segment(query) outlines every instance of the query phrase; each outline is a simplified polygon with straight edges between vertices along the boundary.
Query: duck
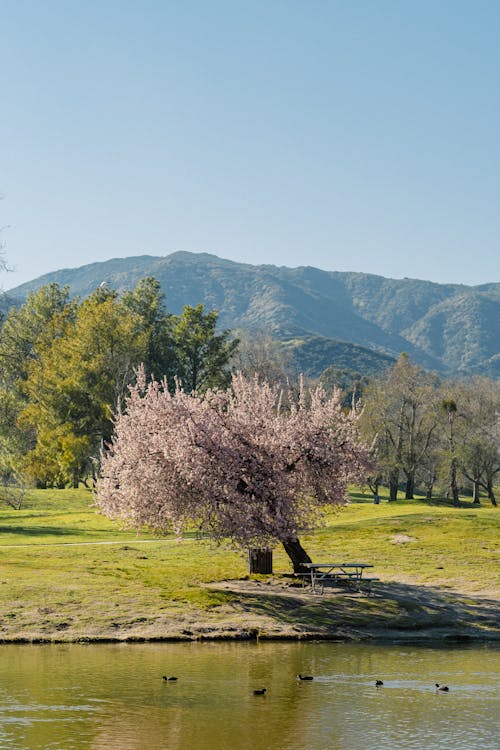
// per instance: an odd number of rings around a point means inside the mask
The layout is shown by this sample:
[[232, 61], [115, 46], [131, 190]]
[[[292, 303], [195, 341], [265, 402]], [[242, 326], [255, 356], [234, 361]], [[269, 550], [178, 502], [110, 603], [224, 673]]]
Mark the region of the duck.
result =
[[303, 681], [311, 681], [315, 678], [313, 676], [307, 675], [298, 674], [297, 677], [298, 680]]
[[265, 688], [262, 688], [258, 689], [254, 689], [253, 691], [253, 695], [257, 696], [260, 695], [265, 695], [267, 691], [267, 689]]
[[375, 686], [378, 687], [383, 686], [384, 684], [384, 682], [382, 680], [378, 679], [375, 682]]
[[449, 691], [449, 687], [447, 686], [443, 686], [439, 685], [441, 684], [435, 683], [436, 688], [438, 692], [447, 692]]
[[163, 678], [162, 676], [163, 681], [177, 681], [178, 679], [178, 677], [174, 676], [169, 676], [163, 675]]

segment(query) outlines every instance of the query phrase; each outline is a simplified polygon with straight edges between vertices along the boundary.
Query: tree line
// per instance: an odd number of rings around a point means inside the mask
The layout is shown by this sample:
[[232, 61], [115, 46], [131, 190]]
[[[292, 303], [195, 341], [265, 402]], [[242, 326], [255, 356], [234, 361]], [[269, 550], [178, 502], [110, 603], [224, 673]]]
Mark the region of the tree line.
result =
[[412, 499], [418, 488], [430, 501], [437, 492], [458, 506], [460, 491], [470, 492], [475, 503], [479, 503], [481, 491], [486, 494], [493, 505], [497, 505], [494, 489], [500, 472], [500, 383], [485, 377], [477, 376], [462, 380], [440, 379], [437, 375], [424, 371], [403, 354], [386, 374], [370, 382], [363, 391], [364, 408], [360, 426], [363, 437], [371, 445], [376, 469], [366, 480], [376, 497], [381, 484], [389, 487], [389, 500], [396, 500], [401, 490], [405, 498]]
[[4, 486], [34, 484], [40, 488], [74, 486], [95, 476], [101, 447], [112, 438], [114, 414], [121, 409], [138, 367], [142, 364], [149, 377], [166, 378], [172, 388], [177, 378], [187, 392], [227, 386], [230, 380], [229, 363], [238, 342], [228, 331], [217, 331], [217, 311], [204, 311], [203, 305], [185, 307], [180, 316], [167, 312], [159, 282], [152, 277], [141, 280], [135, 289], [119, 294], [104, 283], [85, 299], [71, 298], [68, 288], [52, 283], [30, 294], [25, 304], [11, 310], [4, 319], [0, 332], [0, 472]]

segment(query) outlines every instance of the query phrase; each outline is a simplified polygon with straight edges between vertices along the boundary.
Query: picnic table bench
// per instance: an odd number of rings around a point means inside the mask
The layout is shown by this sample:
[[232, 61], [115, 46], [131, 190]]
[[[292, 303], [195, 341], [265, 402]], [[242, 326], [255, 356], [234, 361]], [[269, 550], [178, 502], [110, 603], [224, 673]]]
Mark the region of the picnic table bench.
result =
[[370, 577], [363, 577], [363, 572], [368, 568], [372, 568], [373, 564], [361, 563], [344, 563], [332, 562], [330, 563], [305, 563], [303, 567], [308, 569], [308, 573], [303, 574], [303, 582], [310, 583], [313, 593], [323, 593], [325, 585], [346, 585], [360, 592], [365, 587], [371, 593], [371, 585], [373, 581], [378, 581], [378, 578]]

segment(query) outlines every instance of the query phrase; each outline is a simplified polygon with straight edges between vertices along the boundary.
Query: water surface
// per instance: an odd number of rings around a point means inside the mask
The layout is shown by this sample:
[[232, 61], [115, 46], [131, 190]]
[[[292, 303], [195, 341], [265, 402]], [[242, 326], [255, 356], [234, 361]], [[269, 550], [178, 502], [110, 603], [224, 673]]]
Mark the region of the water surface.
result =
[[[351, 750], [450, 750], [498, 750], [500, 650], [486, 647], [449, 649], [316, 643], [266, 643], [258, 644], [200, 643], [180, 644], [0, 646], [0, 749], [23, 750], [155, 750], [160, 747], [181, 750]], [[433, 683], [449, 684], [449, 694], [438, 694]], [[298, 682], [297, 673], [314, 675], [312, 682]], [[253, 690], [266, 686], [266, 696], [253, 696]], [[163, 682], [163, 674], [178, 676], [177, 682]], [[376, 678], [385, 681], [382, 688], [374, 687]]]

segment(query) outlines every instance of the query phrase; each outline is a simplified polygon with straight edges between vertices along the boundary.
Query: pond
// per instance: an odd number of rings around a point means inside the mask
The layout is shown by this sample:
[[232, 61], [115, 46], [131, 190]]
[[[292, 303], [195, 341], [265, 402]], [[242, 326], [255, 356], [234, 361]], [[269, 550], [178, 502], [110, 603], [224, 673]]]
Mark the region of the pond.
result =
[[[161, 748], [188, 750], [376, 750], [450, 750], [498, 750], [500, 650], [491, 647], [445, 648], [328, 643], [206, 643], [184, 644], [44, 645], [0, 645], [0, 747], [18, 750], [154, 750]], [[449, 684], [449, 693], [438, 693], [434, 683]], [[298, 673], [314, 676], [312, 681], [298, 681]], [[163, 681], [163, 675], [179, 677], [176, 681]], [[254, 690], [266, 687], [265, 695], [254, 695]], [[376, 679], [382, 679], [385, 685], [375, 688]]]

